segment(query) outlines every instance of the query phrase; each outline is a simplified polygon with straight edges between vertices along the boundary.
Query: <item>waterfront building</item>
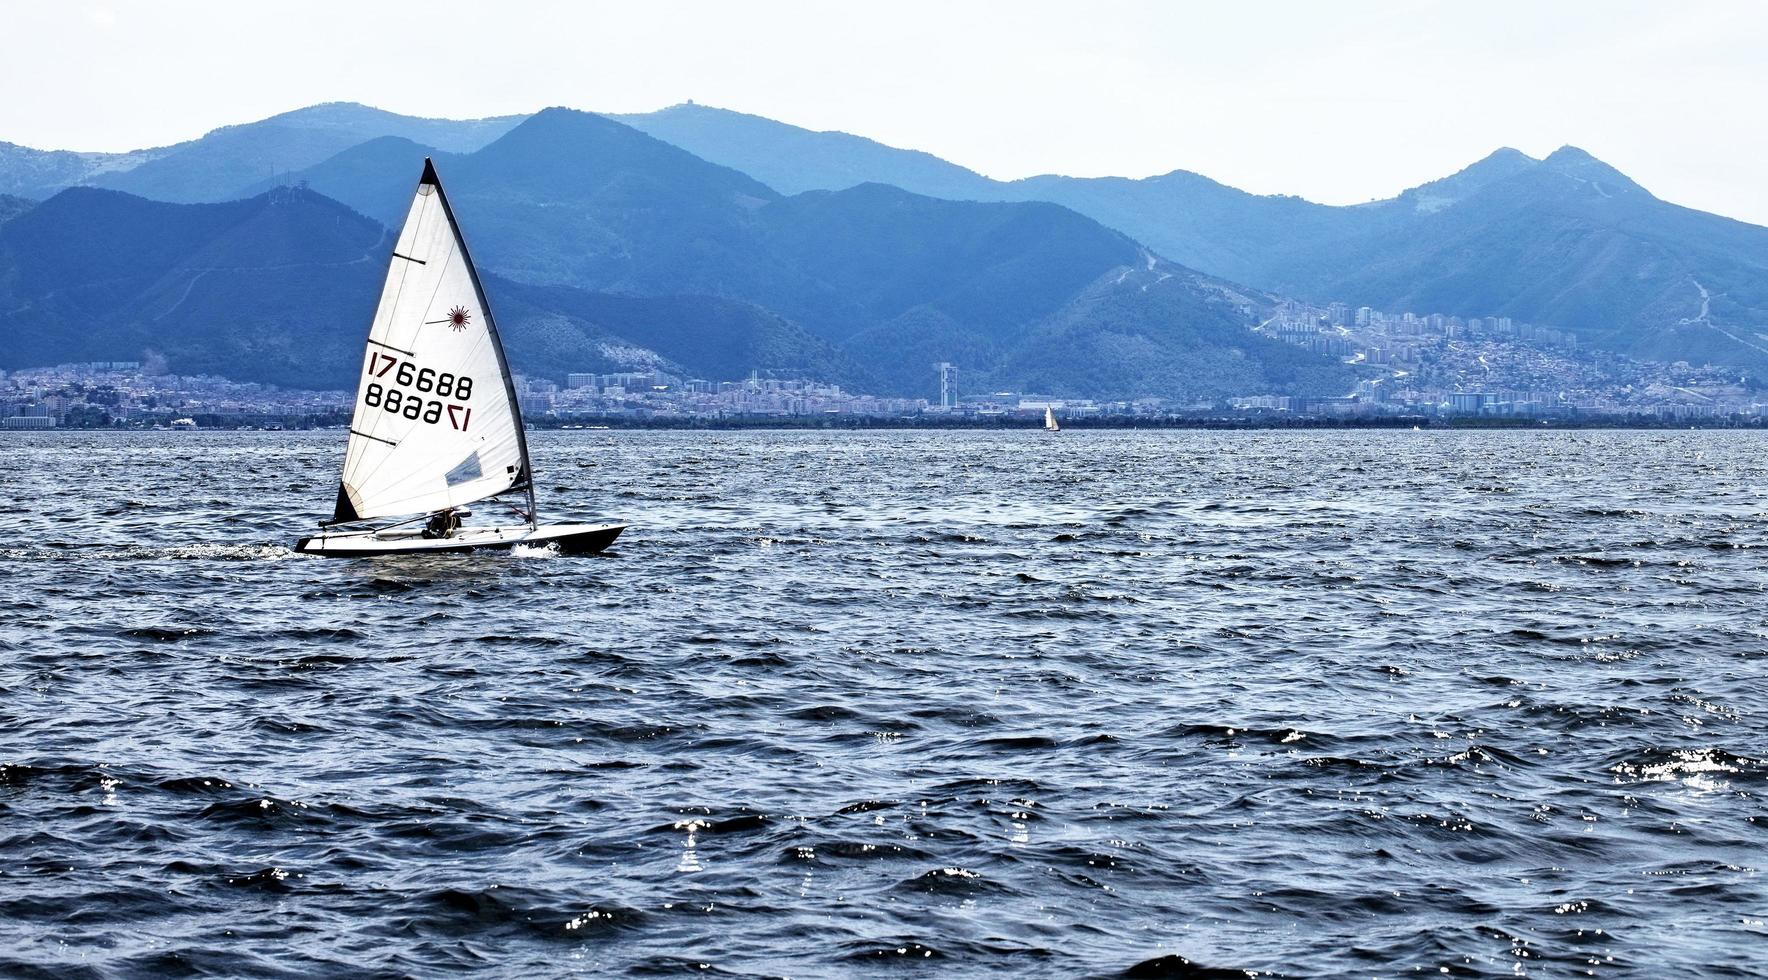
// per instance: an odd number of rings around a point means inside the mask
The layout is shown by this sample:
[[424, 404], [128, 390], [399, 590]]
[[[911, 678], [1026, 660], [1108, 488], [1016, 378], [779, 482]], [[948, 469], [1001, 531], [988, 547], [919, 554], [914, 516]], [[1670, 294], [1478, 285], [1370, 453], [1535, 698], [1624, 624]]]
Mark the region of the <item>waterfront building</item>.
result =
[[1453, 413], [1474, 415], [1482, 413], [1490, 402], [1494, 402], [1494, 395], [1484, 392], [1457, 392], [1449, 394], [1449, 408]]

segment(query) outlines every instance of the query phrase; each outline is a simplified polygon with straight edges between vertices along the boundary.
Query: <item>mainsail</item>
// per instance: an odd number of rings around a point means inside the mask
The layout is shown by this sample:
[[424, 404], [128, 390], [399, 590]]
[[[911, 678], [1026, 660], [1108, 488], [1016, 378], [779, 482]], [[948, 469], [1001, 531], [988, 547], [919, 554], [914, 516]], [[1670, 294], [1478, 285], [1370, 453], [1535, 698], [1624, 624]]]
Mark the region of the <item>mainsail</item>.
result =
[[529, 459], [518, 405], [494, 320], [433, 166], [428, 160], [394, 250], [383, 293], [370, 330], [333, 523], [436, 511], [516, 490], [529, 490], [529, 521], [534, 521]]

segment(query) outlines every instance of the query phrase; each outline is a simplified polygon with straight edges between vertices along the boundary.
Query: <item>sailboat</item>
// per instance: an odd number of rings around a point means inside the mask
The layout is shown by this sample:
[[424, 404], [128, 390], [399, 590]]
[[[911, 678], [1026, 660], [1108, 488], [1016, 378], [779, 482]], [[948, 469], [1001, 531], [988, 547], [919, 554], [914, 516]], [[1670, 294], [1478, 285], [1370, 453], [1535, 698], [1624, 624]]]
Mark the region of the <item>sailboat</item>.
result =
[[[316, 534], [298, 539], [296, 552], [339, 557], [507, 549], [517, 545], [552, 546], [564, 552], [595, 553], [610, 545], [626, 526], [618, 524], [539, 523], [531, 461], [514, 385], [489, 305], [431, 160], [427, 159], [407, 217], [393, 250], [384, 289], [370, 330], [333, 515]], [[461, 525], [468, 505], [510, 494], [524, 494], [526, 508], [498, 500], [520, 518], [519, 524]]]
[[1060, 426], [1055, 418], [1052, 406], [1046, 405], [1044, 422], [1043, 427], [1046, 431], [1056, 432], [1060, 432]]

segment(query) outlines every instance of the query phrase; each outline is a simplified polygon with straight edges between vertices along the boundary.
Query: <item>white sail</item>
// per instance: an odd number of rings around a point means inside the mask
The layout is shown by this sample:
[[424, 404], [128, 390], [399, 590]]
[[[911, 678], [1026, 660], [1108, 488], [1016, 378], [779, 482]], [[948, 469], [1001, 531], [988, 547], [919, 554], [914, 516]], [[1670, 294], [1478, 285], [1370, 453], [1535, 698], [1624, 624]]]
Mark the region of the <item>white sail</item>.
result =
[[1059, 431], [1060, 427], [1053, 413], [1053, 408], [1047, 405], [1044, 423], [1044, 429], [1051, 431]]
[[503, 352], [487, 302], [433, 168], [428, 161], [393, 253], [385, 286], [369, 335], [333, 523], [435, 511], [532, 486], [524, 432]]

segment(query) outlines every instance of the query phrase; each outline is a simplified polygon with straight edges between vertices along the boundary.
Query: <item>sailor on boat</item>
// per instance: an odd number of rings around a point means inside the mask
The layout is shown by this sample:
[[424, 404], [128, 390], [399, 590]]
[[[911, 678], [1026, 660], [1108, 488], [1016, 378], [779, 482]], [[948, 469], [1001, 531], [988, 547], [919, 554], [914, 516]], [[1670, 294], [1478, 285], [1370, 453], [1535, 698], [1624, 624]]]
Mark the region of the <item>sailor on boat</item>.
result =
[[461, 526], [461, 517], [470, 516], [471, 512], [465, 508], [455, 508], [451, 507], [433, 514], [425, 526], [423, 534], [426, 539], [438, 539], [451, 537]]

